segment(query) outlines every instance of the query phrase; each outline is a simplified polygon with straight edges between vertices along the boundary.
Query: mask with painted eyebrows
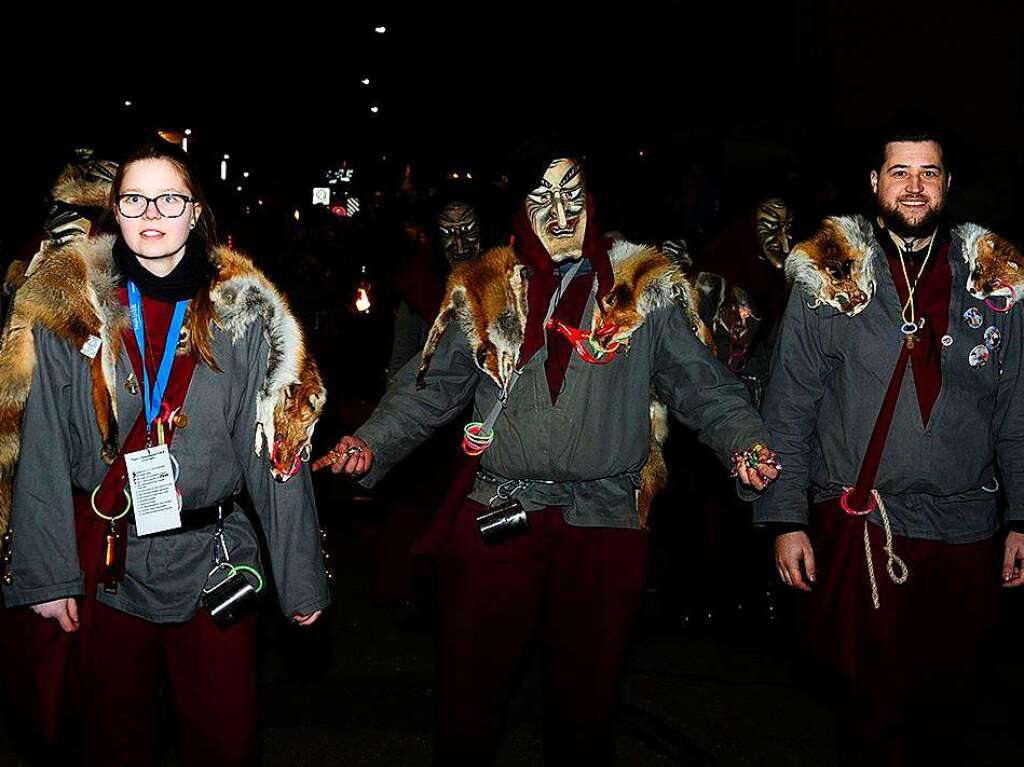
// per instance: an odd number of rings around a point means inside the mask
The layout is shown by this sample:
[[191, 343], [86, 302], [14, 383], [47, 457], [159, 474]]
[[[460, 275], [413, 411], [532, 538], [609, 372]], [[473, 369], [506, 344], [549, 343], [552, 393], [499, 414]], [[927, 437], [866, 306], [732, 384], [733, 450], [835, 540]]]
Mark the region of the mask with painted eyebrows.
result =
[[562, 158], [551, 163], [537, 187], [526, 198], [525, 209], [532, 228], [554, 262], [579, 258], [582, 254], [583, 242], [587, 222], [586, 207], [586, 187], [582, 166], [574, 159]]
[[438, 222], [442, 251], [449, 262], [453, 264], [473, 260], [479, 255], [481, 247], [480, 224], [476, 211], [472, 206], [461, 202], [451, 202], [439, 214]]
[[755, 215], [755, 224], [762, 257], [778, 268], [782, 268], [784, 262], [793, 243], [793, 216], [788, 206], [783, 200], [774, 198], [765, 200], [758, 205]]

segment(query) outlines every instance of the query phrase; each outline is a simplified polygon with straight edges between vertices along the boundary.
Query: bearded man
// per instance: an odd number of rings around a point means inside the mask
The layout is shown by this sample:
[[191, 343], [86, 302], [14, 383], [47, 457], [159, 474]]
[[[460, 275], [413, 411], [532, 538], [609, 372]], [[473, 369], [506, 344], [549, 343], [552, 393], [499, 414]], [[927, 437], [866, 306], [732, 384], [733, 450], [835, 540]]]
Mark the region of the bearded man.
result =
[[602, 237], [581, 162], [566, 155], [539, 151], [522, 161], [517, 185], [523, 201], [514, 221], [515, 247], [498, 247], [455, 269], [422, 356], [406, 366], [367, 423], [316, 464], [359, 476], [369, 486], [432, 432], [474, 402], [474, 421], [465, 427], [464, 451], [480, 458], [472, 487], [454, 508], [439, 554], [440, 674], [435, 752], [437, 764], [486, 765], [494, 759], [506, 705], [529, 647], [538, 639], [546, 659], [546, 758], [550, 764], [609, 764], [612, 756], [612, 718], [629, 630], [643, 594], [648, 547], [644, 524], [652, 495], [665, 481], [659, 444], [664, 424], [652, 423], [652, 387], [677, 418], [696, 430], [743, 482], [759, 489], [776, 475], [774, 456], [762, 441], [763, 427], [742, 386], [696, 337], [707, 334], [696, 313], [696, 290], [662, 251]]
[[[943, 215], [951, 178], [943, 145], [932, 131], [890, 131], [878, 145], [879, 153], [869, 178], [877, 207], [871, 216], [827, 218], [816, 235], [794, 247], [785, 265], [794, 286], [780, 334], [766, 399], [765, 417], [787, 471], [755, 504], [754, 522], [775, 525], [775, 559], [780, 578], [803, 596], [808, 654], [842, 675], [841, 758], [847, 764], [963, 764], [963, 734], [971, 719], [979, 644], [993, 622], [999, 576], [997, 546], [1003, 549], [1001, 580], [1009, 588], [1023, 583], [1024, 537], [1018, 530], [1024, 515], [1024, 328], [1015, 301], [1023, 294], [1019, 254], [1008, 242], [975, 224], [953, 225]], [[1005, 537], [999, 535], [1000, 513], [1011, 529]]]

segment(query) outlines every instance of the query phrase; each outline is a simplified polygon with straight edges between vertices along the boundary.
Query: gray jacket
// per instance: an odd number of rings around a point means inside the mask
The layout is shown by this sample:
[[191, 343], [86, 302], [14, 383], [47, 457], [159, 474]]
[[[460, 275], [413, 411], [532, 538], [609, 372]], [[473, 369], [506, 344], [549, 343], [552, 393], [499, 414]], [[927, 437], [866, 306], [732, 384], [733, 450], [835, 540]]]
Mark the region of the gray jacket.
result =
[[[547, 505], [563, 506], [567, 524], [619, 528], [638, 528], [637, 497], [641, 471], [651, 450], [650, 404], [652, 388], [680, 422], [698, 431], [701, 439], [716, 451], [724, 463], [731, 466], [733, 450], [743, 450], [767, 435], [760, 418], [750, 405], [745, 387], [696, 339], [683, 312], [673, 305], [652, 311], [631, 338], [628, 354], [620, 352], [609, 365], [590, 365], [573, 353], [558, 402], [552, 406], [544, 365], [547, 350], [541, 349], [528, 361], [496, 425], [494, 442], [481, 458], [481, 466], [493, 479], [478, 478], [470, 497], [486, 505], [495, 496], [497, 480], [527, 480], [533, 482], [516, 494], [528, 511]], [[375, 462], [362, 484], [373, 486], [392, 466], [473, 400], [475, 421], [482, 421], [497, 400], [498, 386], [477, 368], [464, 333], [452, 322], [440, 344], [426, 376], [426, 388], [417, 391], [415, 381], [421, 354], [403, 367], [368, 422], [355, 433], [374, 450]], [[594, 295], [582, 316], [592, 317]]]
[[[895, 534], [954, 543], [974, 542], [992, 536], [1000, 523], [997, 469], [1007, 503], [1005, 519], [1024, 520], [1024, 390], [1022, 386], [1022, 307], [1006, 313], [995, 312], [966, 291], [968, 270], [963, 239], [954, 228], [948, 256], [953, 275], [948, 332], [952, 342], [941, 351], [942, 387], [926, 427], [923, 422], [909, 365], [902, 386], [875, 484], [885, 502]], [[764, 410], [773, 448], [779, 452], [784, 469], [779, 478], [755, 504], [754, 522], [807, 523], [809, 493], [813, 502], [835, 497], [854, 484], [902, 344], [900, 302], [885, 256], [876, 241], [871, 249], [878, 292], [860, 315], [849, 317], [826, 305], [810, 309], [807, 294], [798, 286], [793, 289], [777, 343]], [[998, 328], [1002, 340], [986, 366], [973, 367], [968, 357], [990, 327]], [[963, 315], [971, 307], [984, 318], [978, 328], [972, 328]], [[868, 519], [880, 525], [877, 510]]]
[[[179, 488], [187, 519], [188, 509], [210, 506], [246, 487], [251, 496], [268, 544], [280, 605], [285, 615], [313, 613], [330, 603], [321, 549], [319, 528], [308, 467], [283, 485], [271, 479], [266, 451], [259, 457], [254, 453], [256, 396], [267, 365], [268, 347], [257, 322], [235, 345], [224, 331], [213, 330], [213, 352], [222, 372], [198, 365], [181, 411], [189, 415], [188, 427], [177, 429], [170, 451], [180, 464]], [[47, 330], [35, 328], [37, 360], [24, 416], [21, 454], [15, 478], [12, 522], [11, 584], [4, 586], [5, 605], [12, 607], [83, 595], [84, 584], [77, 553], [71, 485], [90, 491], [102, 481], [107, 469], [99, 457], [101, 440], [92, 405], [88, 358]], [[98, 590], [98, 602], [157, 623], [186, 621], [193, 616], [214, 560], [214, 527], [139, 537], [132, 522], [128, 527], [126, 576], [115, 595]], [[256, 533], [245, 514], [238, 510], [225, 520], [224, 532], [232, 563], [261, 567]], [[123, 384], [132, 367], [126, 351], [122, 350], [118, 364], [117, 402], [122, 439], [142, 409], [142, 392], [132, 395]]]

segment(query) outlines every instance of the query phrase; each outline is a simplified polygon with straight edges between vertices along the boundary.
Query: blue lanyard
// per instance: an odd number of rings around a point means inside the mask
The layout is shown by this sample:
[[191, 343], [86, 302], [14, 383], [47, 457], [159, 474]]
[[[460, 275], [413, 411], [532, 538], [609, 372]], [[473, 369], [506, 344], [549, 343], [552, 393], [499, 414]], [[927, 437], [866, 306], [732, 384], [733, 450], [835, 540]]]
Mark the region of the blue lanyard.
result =
[[149, 376], [145, 358], [145, 337], [141, 295], [135, 284], [130, 279], [127, 283], [131, 322], [142, 362], [144, 405], [145, 409], [147, 433], [158, 416], [172, 367], [178, 341], [183, 324], [185, 312], [189, 302], [185, 300], [176, 302], [173, 316], [168, 330], [161, 361], [154, 386], [151, 391]]

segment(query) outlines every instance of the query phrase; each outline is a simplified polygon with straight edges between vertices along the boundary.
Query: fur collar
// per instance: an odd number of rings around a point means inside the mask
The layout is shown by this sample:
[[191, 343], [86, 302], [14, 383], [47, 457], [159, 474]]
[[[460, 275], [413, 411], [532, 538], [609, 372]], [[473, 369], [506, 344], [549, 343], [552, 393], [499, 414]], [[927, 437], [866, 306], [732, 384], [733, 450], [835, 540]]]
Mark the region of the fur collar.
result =
[[[504, 391], [514, 368], [526, 326], [529, 268], [519, 262], [512, 247], [498, 247], [487, 251], [474, 261], [459, 265], [450, 275], [441, 310], [429, 331], [417, 384], [422, 387], [433, 356], [449, 325], [454, 321], [466, 335], [477, 367]], [[705, 343], [711, 345], [710, 336], [699, 316], [699, 298], [695, 285], [669, 255], [657, 248], [617, 240], [608, 252], [613, 272], [613, 285], [603, 299], [595, 304], [590, 328], [615, 327], [605, 344], [626, 344], [650, 312], [673, 304], [682, 308], [689, 318], [691, 327]]]
[[849, 316], [855, 316], [865, 309], [872, 299], [876, 289], [874, 251], [876, 245], [870, 222], [861, 216], [826, 217], [818, 231], [810, 238], [796, 245], [784, 263], [787, 279], [805, 291], [813, 308], [826, 304]]
[[[528, 311], [529, 268], [518, 261], [513, 248], [499, 247], [487, 251], [476, 260], [456, 266], [450, 277], [441, 309], [428, 334], [417, 384], [422, 388], [434, 354], [448, 327], [455, 321], [467, 338], [475, 363], [502, 391], [506, 391], [524, 336]], [[617, 240], [608, 251], [614, 277], [612, 287], [594, 307], [591, 328], [614, 328], [605, 343], [628, 344], [630, 338], [642, 325], [648, 314], [660, 308], [676, 305], [687, 315], [691, 329], [707, 345], [713, 349], [710, 332], [700, 318], [698, 290], [676, 260], [660, 249]], [[642, 471], [638, 499], [639, 522], [644, 527], [654, 497], [667, 484], [667, 471], [661, 447], [668, 433], [666, 406], [652, 396], [651, 408], [651, 451]]]
[[[880, 246], [876, 243], [870, 222], [862, 216], [825, 218], [818, 232], [808, 239], [796, 245], [786, 261], [786, 277], [804, 290], [813, 308], [826, 304], [849, 316], [854, 316], [864, 310], [873, 297], [876, 289], [876, 253], [881, 254]], [[954, 247], [959, 243], [960, 257], [967, 264], [968, 272], [965, 288], [973, 296], [979, 299], [1006, 297], [1011, 304], [1024, 297], [1024, 262], [1019, 251], [1013, 244], [981, 226], [968, 223], [952, 227], [951, 234]]]
[[[0, 530], [6, 529], [10, 513], [12, 480], [19, 454], [21, 416], [29, 394], [35, 363], [34, 328], [43, 326], [78, 350], [93, 336], [101, 340], [100, 352], [89, 362], [93, 386], [93, 404], [103, 443], [102, 456], [108, 464], [116, 456], [119, 446], [116, 389], [116, 362], [121, 350], [121, 334], [128, 326], [128, 315], [117, 299], [119, 280], [110, 257], [113, 237], [103, 236], [48, 248], [34, 273], [19, 287], [0, 342]], [[214, 253], [219, 273], [210, 291], [214, 321], [237, 341], [252, 323], [259, 322], [270, 347], [268, 365], [253, 417], [257, 425], [255, 451], [260, 454], [265, 445], [273, 451], [272, 472], [277, 479], [284, 479], [293, 456], [309, 457], [311, 435], [324, 405], [325, 391], [316, 366], [306, 350], [303, 334], [284, 297], [246, 257], [222, 247]]]
[[995, 297], [1005, 297], [1011, 305], [1024, 297], [1024, 262], [1019, 251], [1013, 244], [994, 233], [976, 224], [967, 223], [953, 228], [952, 236], [962, 242], [962, 257], [968, 267], [967, 290], [974, 297], [983, 300]]

